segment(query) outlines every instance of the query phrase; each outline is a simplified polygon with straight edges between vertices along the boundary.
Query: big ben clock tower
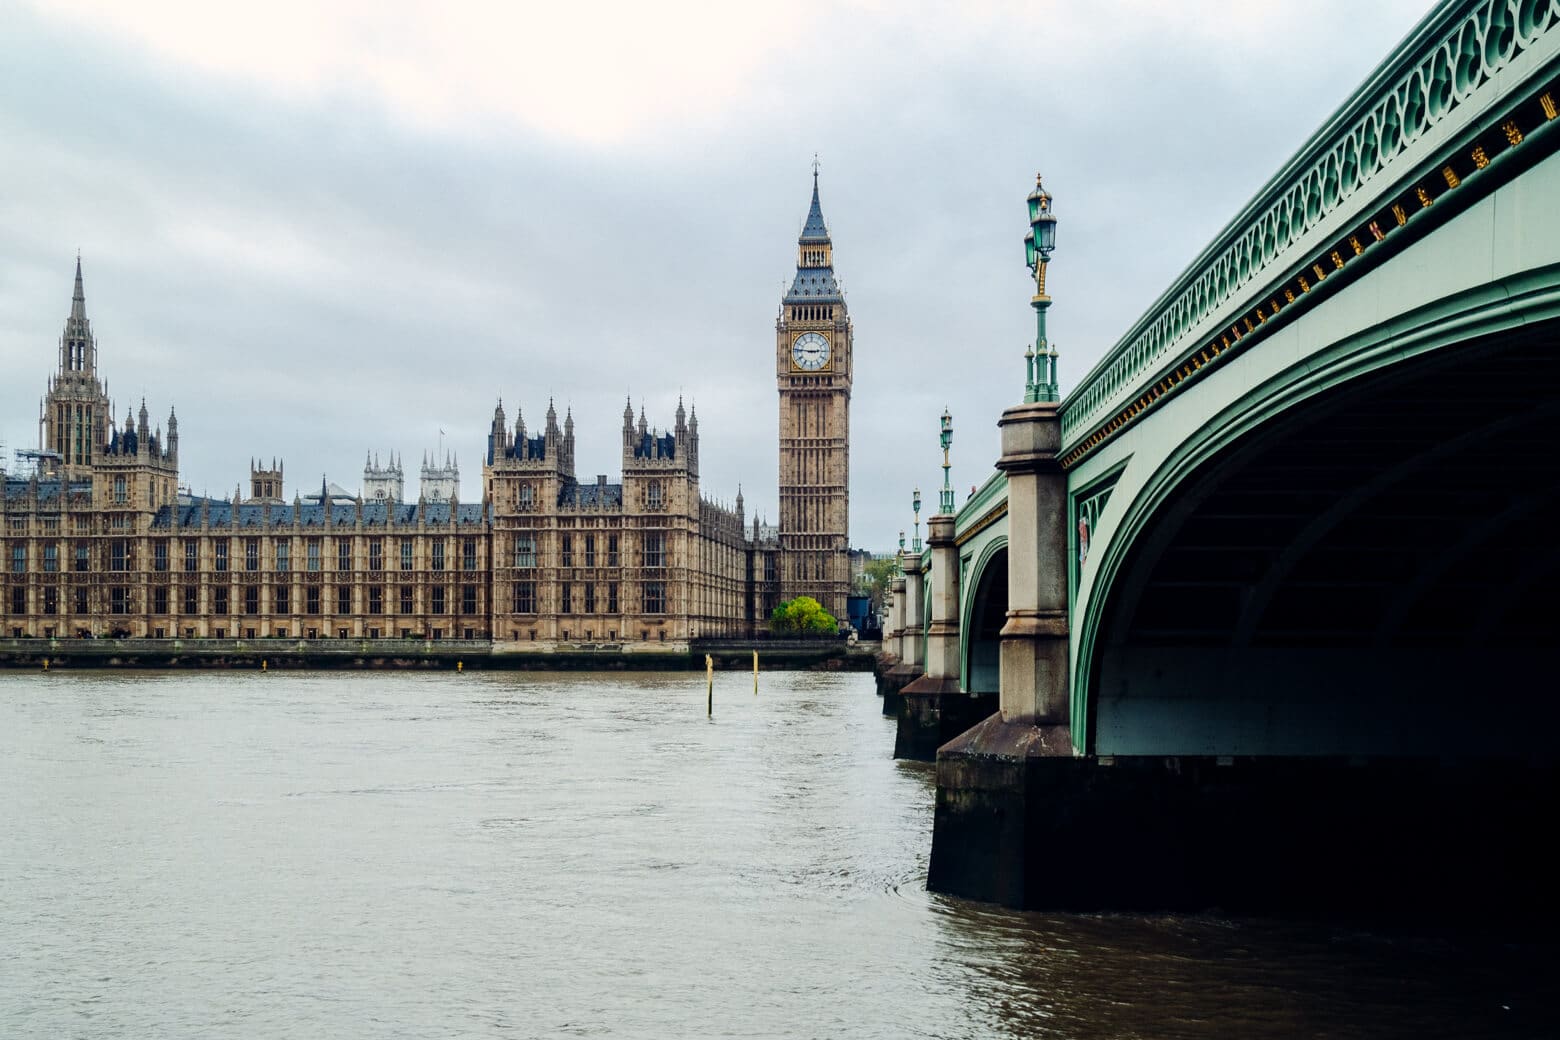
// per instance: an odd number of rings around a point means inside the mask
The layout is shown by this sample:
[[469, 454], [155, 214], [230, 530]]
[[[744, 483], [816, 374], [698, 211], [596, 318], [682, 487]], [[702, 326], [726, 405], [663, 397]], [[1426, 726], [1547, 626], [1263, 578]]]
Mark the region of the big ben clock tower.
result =
[[798, 244], [796, 275], [781, 302], [777, 324], [777, 380], [779, 396], [779, 526], [782, 597], [814, 596], [833, 617], [845, 621], [850, 578], [848, 549], [849, 405], [853, 372], [852, 329], [845, 302], [833, 273], [831, 240], [821, 213], [816, 163], [811, 204]]

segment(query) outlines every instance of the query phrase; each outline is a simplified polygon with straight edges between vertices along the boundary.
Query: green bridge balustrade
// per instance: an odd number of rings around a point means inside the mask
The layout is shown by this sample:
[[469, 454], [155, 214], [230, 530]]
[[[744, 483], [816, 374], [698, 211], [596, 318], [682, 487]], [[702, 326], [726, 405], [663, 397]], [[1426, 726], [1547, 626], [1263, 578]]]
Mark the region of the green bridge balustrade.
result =
[[[951, 546], [921, 555], [927, 675], [934, 677], [936, 632], [957, 629], [957, 666], [940, 680], [970, 694], [1001, 690], [1000, 715], [946, 746], [939, 760], [939, 820], [972, 790], [1018, 789], [969, 765], [1059, 755], [1106, 765], [1188, 755], [1226, 766], [1248, 760], [1409, 761], [1490, 758], [1553, 764], [1552, 617], [1560, 544], [1553, 534], [1560, 490], [1560, 95], [1560, 1], [1466, 0], [1437, 6], [1231, 221], [1059, 404], [1009, 408], [999, 470], [951, 516]], [[1065, 639], [1065, 664], [1053, 668], [1042, 649], [1048, 639]], [[1060, 580], [1066, 610], [1047, 609], [1047, 583]], [[1004, 832], [1000, 845], [1038, 856], [1021, 835]], [[976, 887], [976, 893], [1037, 906], [1035, 898]], [[952, 585], [956, 605], [937, 617], [938, 591]], [[997, 734], [1019, 723], [1041, 735]], [[1065, 709], [1046, 708], [1047, 689]]]

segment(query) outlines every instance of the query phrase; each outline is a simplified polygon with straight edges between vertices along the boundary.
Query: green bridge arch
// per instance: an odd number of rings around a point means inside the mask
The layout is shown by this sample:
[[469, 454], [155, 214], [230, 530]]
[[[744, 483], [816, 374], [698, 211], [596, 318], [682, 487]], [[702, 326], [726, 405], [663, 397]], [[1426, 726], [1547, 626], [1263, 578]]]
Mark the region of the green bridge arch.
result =
[[[1145, 668], [1186, 667], [1176, 654], [1163, 652], [1108, 664], [1113, 625], [1129, 624], [1130, 600], [1141, 600], [1144, 575], [1131, 572], [1158, 528], [1184, 523], [1224, 474], [1276, 445], [1309, 417], [1346, 406], [1350, 393], [1390, 401], [1394, 380], [1441, 380], [1447, 387], [1447, 426], [1455, 431], [1458, 395], [1502, 393], [1481, 374], [1513, 350], [1528, 350], [1535, 360], [1558, 341], [1555, 322], [1560, 315], [1560, 218], [1541, 201], [1560, 193], [1560, 157], [1551, 157], [1404, 251], [1393, 266], [1373, 270], [1232, 366], [1209, 378], [1069, 475], [1073, 517], [1088, 515], [1088, 502], [1101, 498], [1073, 599], [1072, 722], [1076, 750], [1085, 753], [1312, 753], [1432, 752], [1451, 724], [1408, 727], [1414, 734], [1386, 734], [1393, 722], [1352, 709], [1353, 726], [1327, 730], [1260, 699], [1243, 702], [1230, 677], [1200, 676], [1203, 684], [1224, 686], [1220, 696], [1200, 701], [1193, 690], [1162, 688], [1144, 702]], [[1548, 365], [1529, 361], [1528, 387], [1507, 389], [1516, 407], [1535, 410], [1531, 422], [1505, 428], [1541, 438], [1550, 410], [1542, 398], [1556, 388]], [[1491, 748], [1510, 749], [1534, 720], [1515, 716], [1489, 736]], [[1112, 710], [1135, 698], [1146, 712], [1131, 722]], [[1363, 666], [1358, 654], [1338, 653], [1335, 666], [1355, 670]], [[1510, 242], [1514, 212], [1523, 214], [1523, 240]], [[1476, 681], [1480, 668], [1468, 661], [1456, 666], [1467, 681]], [[1524, 681], [1530, 662], [1504, 672], [1507, 681]], [[1534, 563], [1542, 571], [1554, 563], [1540, 552]], [[1456, 708], [1445, 703], [1429, 710], [1445, 716]], [[1447, 523], [1463, 523], [1463, 514], [1448, 510]], [[1221, 649], [1252, 654], [1249, 637], [1244, 646]], [[1492, 416], [1490, 438], [1504, 427]], [[1405, 659], [1392, 665], [1419, 674]], [[1214, 726], [1213, 714], [1234, 720]], [[1381, 713], [1408, 710], [1392, 704]], [[1442, 451], [1461, 458], [1455, 445]]]
[[[1457, 479], [1471, 486], [1502, 461], [1479, 453], [1502, 437], [1544, 443], [1547, 426], [1473, 410], [1505, 391], [1523, 415], [1546, 409], [1560, 338], [1553, 334], [1560, 280], [1560, 55], [1560, 8], [1526, 8], [1515, 31], [1503, 0], [1460, 0], [1435, 9], [1233, 220], [1061, 404], [1061, 462], [1067, 479], [1069, 732], [1075, 754], [1248, 754], [1436, 751], [1427, 723], [1401, 727], [1389, 717], [1407, 707], [1316, 704], [1304, 720], [1284, 705], [1236, 693], [1260, 685], [1262, 653], [1283, 642], [1274, 619], [1303, 601], [1304, 574], [1387, 494], [1407, 498], [1447, 477], [1416, 457], [1464, 466]], [[1383, 459], [1383, 473], [1351, 484], [1319, 478], [1296, 485], [1297, 494], [1337, 494], [1302, 522], [1276, 507], [1246, 517], [1246, 529], [1291, 522], [1293, 543], [1243, 561], [1260, 574], [1212, 577], [1170, 574], [1174, 561], [1199, 549], [1185, 526], [1226, 523], [1207, 507], [1251, 466], [1272, 469], [1302, 435], [1344, 460], [1359, 447], [1336, 440], [1327, 413], [1358, 425], [1372, 406], [1415, 426], [1419, 455]], [[1458, 496], [1441, 496], [1449, 549], [1405, 575], [1367, 559], [1359, 573], [1400, 586], [1374, 619], [1360, 613], [1352, 593], [1311, 609], [1318, 616], [1347, 606], [1355, 622], [1403, 644], [1385, 658], [1404, 675], [1428, 679], [1407, 645], [1430, 630], [1417, 614], [1424, 599], [1551, 504], [1551, 461], [1517, 450], [1536, 487], [1484, 490], [1485, 516]], [[1008, 538], [1007, 479], [999, 471], [957, 511], [961, 688], [986, 683], [982, 652], [972, 644], [981, 625], [979, 588]], [[1403, 105], [1469, 38], [1496, 40], [1479, 66], [1454, 69], [1457, 88], [1427, 112]], [[1195, 662], [1195, 645], [1177, 660], [1175, 624], [1150, 622], [1146, 610], [1174, 613], [1174, 582], [1182, 582], [1187, 639], [1210, 646], [1225, 638], [1223, 677]], [[1294, 634], [1338, 641], [1332, 668], [1351, 675], [1369, 665], [1315, 617], [1294, 622]], [[1444, 388], [1445, 430], [1410, 408], [1409, 395]], [[1331, 686], [1318, 669], [1272, 651], [1265, 666]], [[1217, 635], [1198, 618], [1220, 597], [1232, 631]], [[1488, 738], [1490, 748], [1521, 742], [1515, 717]], [[1544, 579], [1516, 578], [1517, 606], [1530, 605]], [[1521, 682], [1529, 664], [1484, 671], [1485, 680]], [[1481, 682], [1479, 666], [1467, 655], [1453, 669], [1466, 684]], [[1550, 553], [1524, 542], [1537, 574], [1549, 575]], [[1180, 689], [1155, 678], [1173, 671], [1198, 677]], [[1457, 709], [1448, 702], [1419, 712], [1445, 722]], [[1317, 721], [1327, 711], [1353, 720], [1353, 727]], [[1402, 123], [1391, 140], [1371, 137], [1395, 119]], [[1474, 582], [1491, 601], [1506, 591]]]

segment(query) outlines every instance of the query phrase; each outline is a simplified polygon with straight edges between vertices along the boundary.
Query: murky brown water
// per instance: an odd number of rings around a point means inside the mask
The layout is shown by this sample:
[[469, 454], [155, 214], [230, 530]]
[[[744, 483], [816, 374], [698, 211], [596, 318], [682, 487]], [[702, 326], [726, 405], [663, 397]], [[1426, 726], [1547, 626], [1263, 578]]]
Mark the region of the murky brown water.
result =
[[1438, 935], [1431, 921], [1414, 937], [1336, 926], [1194, 916], [1034, 916], [929, 896], [923, 889], [933, 803], [930, 767], [890, 761], [893, 733], [866, 676], [765, 672], [757, 698], [748, 676], [717, 675], [715, 720], [707, 720], [702, 675], [120, 674], [0, 674], [0, 1037], [960, 1037], [1551, 1036], [1560, 1031], [1551, 946], [1544, 934], [1472, 939]]

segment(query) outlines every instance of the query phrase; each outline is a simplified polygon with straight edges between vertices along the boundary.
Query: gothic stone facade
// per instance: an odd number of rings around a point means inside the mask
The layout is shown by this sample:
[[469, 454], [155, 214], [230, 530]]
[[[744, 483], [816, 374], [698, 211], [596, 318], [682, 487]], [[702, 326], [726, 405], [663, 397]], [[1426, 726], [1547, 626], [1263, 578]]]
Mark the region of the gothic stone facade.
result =
[[146, 406], [116, 427], [88, 319], [78, 259], [72, 305], [40, 416], [40, 449], [33, 474], [3, 477], [3, 523], [0, 527], [0, 637], [491, 639], [496, 649], [539, 650], [583, 644], [616, 646], [626, 652], [686, 649], [690, 640], [760, 632], [780, 599], [808, 593], [843, 620], [848, 588], [848, 408], [852, 369], [851, 325], [832, 268], [832, 247], [821, 215], [815, 175], [812, 203], [798, 247], [797, 273], [776, 321], [781, 515], [778, 530], [747, 519], [740, 492], [732, 510], [701, 496], [698, 419], [679, 404], [672, 427], [662, 433], [624, 408], [620, 482], [576, 478], [572, 414], [561, 423], [550, 404], [542, 431], [528, 432], [521, 417], [509, 428], [501, 404], [495, 411], [484, 458], [482, 502], [429, 499], [403, 505], [394, 496], [285, 502], [280, 464], [251, 468], [250, 498], [198, 498], [178, 493], [179, 425], [170, 411], [166, 432], [150, 428]]
[[650, 430], [642, 409], [636, 425], [631, 407], [624, 407], [620, 483], [609, 483], [604, 475], [584, 484], [575, 477], [573, 416], [560, 425], [551, 404], [541, 433], [529, 434], [521, 416], [510, 432], [501, 403], [495, 410], [483, 473], [485, 497], [491, 506], [495, 639], [521, 644], [535, 641], [609, 643], [631, 648], [648, 644], [684, 644], [691, 638], [748, 635], [763, 618], [749, 591], [750, 557], [778, 550], [747, 538], [741, 493], [733, 512], [701, 498], [698, 479], [698, 421], [679, 403], [673, 428], [664, 434]]

